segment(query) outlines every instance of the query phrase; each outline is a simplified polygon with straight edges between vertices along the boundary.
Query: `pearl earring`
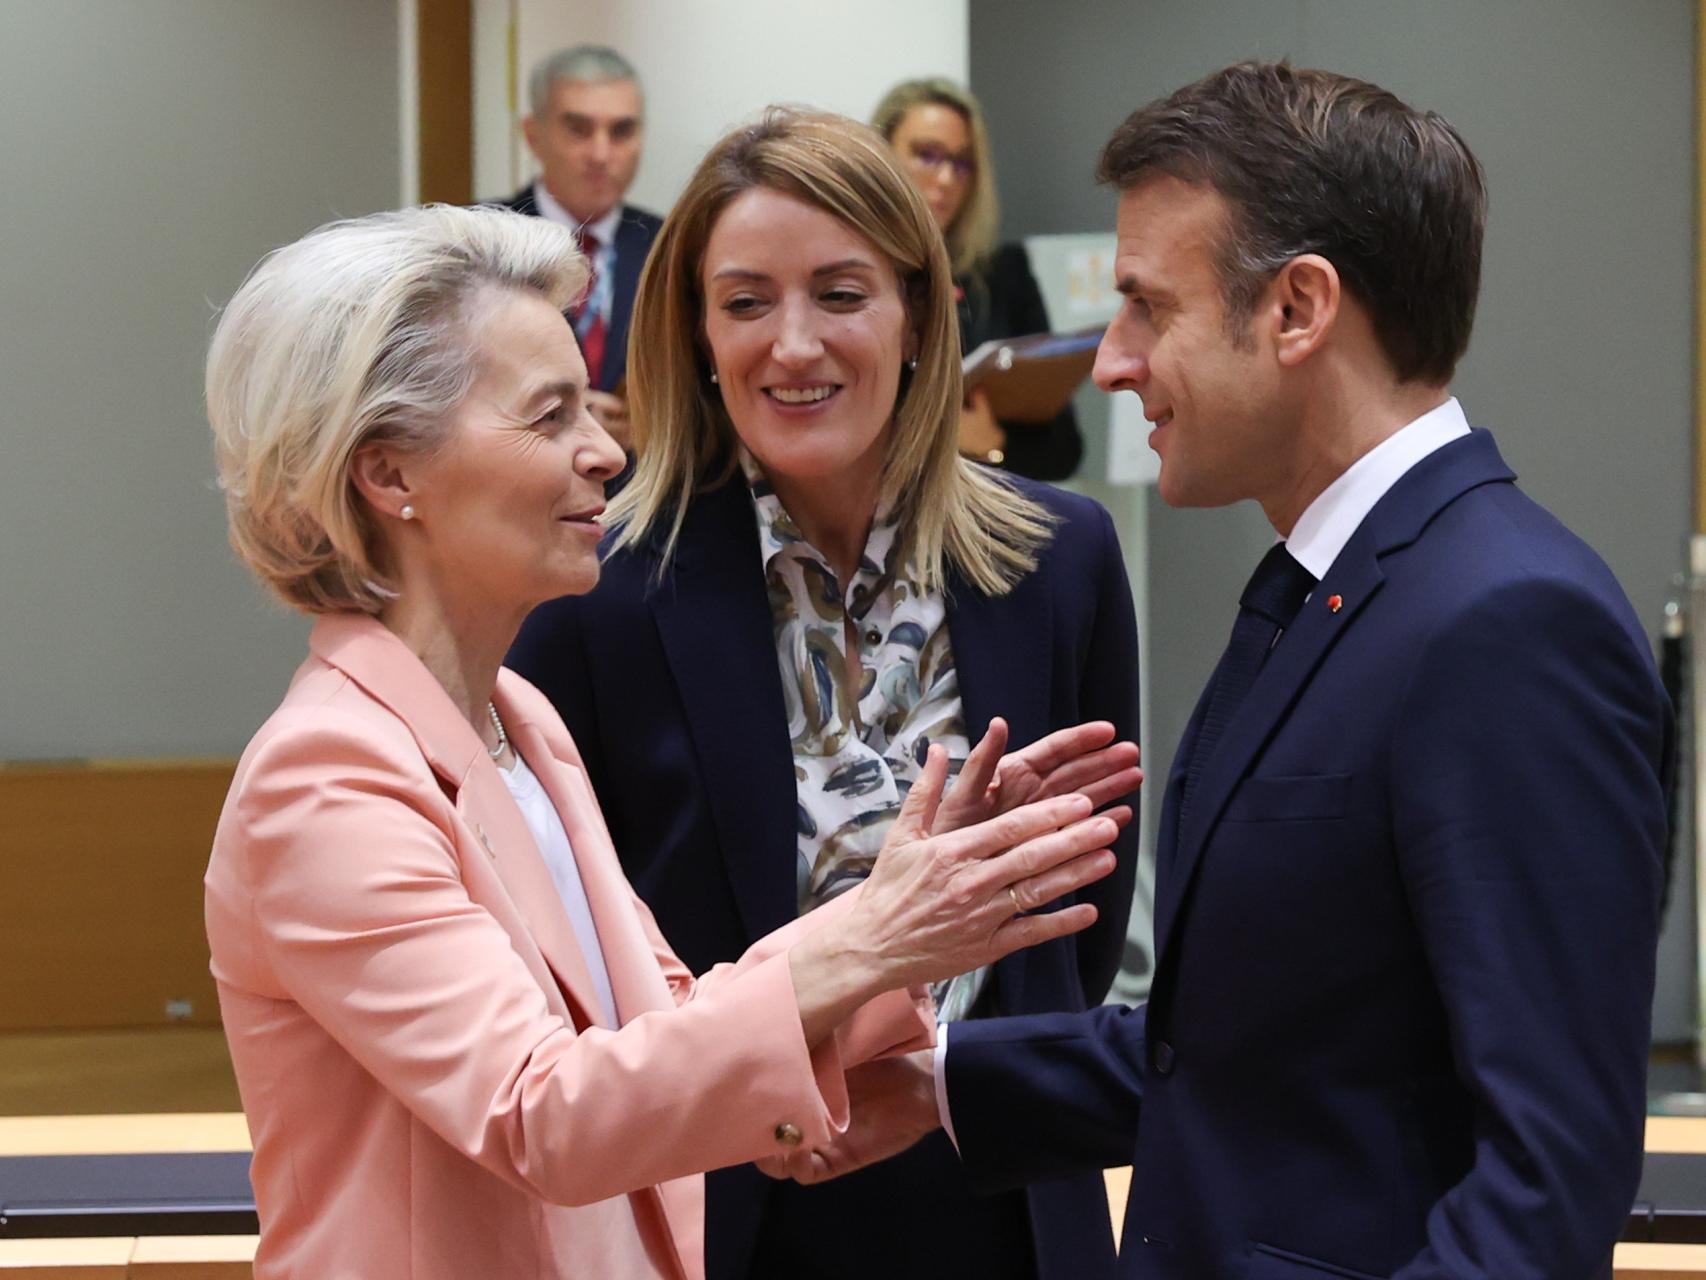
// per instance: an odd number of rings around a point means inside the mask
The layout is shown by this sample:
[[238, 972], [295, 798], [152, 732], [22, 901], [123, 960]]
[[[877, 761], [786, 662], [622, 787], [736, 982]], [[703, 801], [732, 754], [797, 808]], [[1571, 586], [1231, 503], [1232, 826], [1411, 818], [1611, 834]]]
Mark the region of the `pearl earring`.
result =
[[916, 371], [918, 364], [918, 359], [914, 357], [905, 362], [909, 371]]
[[719, 384], [719, 375], [714, 371], [712, 371], [709, 377], [709, 381], [713, 384]]
[[404, 504], [400, 511], [400, 515], [403, 520], [407, 521], [414, 520], [416, 513], [414, 507], [410, 504]]

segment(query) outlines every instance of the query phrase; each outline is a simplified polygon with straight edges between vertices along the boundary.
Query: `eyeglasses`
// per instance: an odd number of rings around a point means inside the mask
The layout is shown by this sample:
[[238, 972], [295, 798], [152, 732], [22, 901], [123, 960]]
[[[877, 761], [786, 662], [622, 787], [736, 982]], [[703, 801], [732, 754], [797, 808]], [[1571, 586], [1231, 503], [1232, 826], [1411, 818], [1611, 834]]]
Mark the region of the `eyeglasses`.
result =
[[975, 159], [966, 155], [957, 155], [943, 148], [929, 144], [912, 143], [908, 145], [907, 159], [912, 167], [922, 173], [934, 175], [945, 165], [950, 166], [953, 177], [960, 182], [968, 181], [976, 171]]

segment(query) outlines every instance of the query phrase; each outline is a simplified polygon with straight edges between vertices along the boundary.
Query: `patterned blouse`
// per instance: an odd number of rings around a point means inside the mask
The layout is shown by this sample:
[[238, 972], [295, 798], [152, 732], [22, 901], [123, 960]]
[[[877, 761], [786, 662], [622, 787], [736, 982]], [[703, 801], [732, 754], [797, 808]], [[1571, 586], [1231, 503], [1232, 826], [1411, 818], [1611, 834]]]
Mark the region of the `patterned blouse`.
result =
[[[932, 742], [948, 750], [950, 778], [956, 777], [969, 753], [943, 595], [922, 590], [910, 561], [901, 563], [898, 520], [888, 509], [878, 510], [854, 580], [843, 592], [827, 562], [805, 539], [751, 456], [743, 451], [742, 463], [754, 502], [794, 760], [797, 786], [797, 900], [803, 913], [865, 879]], [[963, 1019], [988, 981], [987, 967], [935, 986], [939, 1020]], [[860, 640], [861, 687], [850, 689], [845, 650], [845, 623], [850, 617]]]

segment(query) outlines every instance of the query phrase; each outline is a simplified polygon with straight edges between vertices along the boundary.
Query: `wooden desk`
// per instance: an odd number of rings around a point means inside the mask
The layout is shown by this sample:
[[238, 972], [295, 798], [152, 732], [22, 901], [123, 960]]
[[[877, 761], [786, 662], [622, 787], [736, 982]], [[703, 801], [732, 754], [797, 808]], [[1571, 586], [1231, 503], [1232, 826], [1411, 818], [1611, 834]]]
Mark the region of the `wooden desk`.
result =
[[241, 1112], [228, 1113], [103, 1116], [0, 1117], [0, 1156], [170, 1154], [193, 1152], [234, 1152], [252, 1149], [245, 1117]]
[[217, 1237], [120, 1237], [93, 1239], [55, 1239], [0, 1241], [0, 1280], [251, 1280], [257, 1236], [221, 1236]]

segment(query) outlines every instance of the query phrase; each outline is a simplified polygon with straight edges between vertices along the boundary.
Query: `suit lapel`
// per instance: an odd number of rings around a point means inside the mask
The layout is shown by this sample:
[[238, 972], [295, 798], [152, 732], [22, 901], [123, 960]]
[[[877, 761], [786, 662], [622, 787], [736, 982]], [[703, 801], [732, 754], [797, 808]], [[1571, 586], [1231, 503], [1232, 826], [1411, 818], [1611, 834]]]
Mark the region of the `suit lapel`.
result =
[[[1160, 831], [1162, 870], [1157, 893], [1155, 931], [1158, 964], [1173, 936], [1177, 919], [1206, 845], [1229, 799], [1337, 642], [1369, 606], [1385, 581], [1381, 558], [1419, 538], [1430, 521], [1450, 502], [1480, 484], [1514, 480], [1486, 431], [1479, 431], [1443, 447], [1419, 462], [1379, 500], [1340, 553], [1290, 629], [1281, 638], [1197, 779], [1188, 820], [1180, 824], [1178, 799], [1188, 753], [1181, 748], [1169, 783]], [[1200, 702], [1185, 737], [1192, 746], [1203, 707]], [[1329, 604], [1335, 597], [1341, 602], [1337, 611]]]
[[[621, 1026], [647, 1011], [675, 1008], [675, 999], [653, 950], [588, 779], [560, 726], [534, 720], [506, 696], [505, 678], [501, 675], [496, 700], [518, 750], [523, 753], [561, 818], [587, 898]], [[648, 1208], [660, 1218], [660, 1230], [675, 1249], [679, 1270], [685, 1275], [696, 1274], [685, 1262], [703, 1239], [703, 1179], [685, 1178], [632, 1192], [636, 1210], [642, 1217]]]
[[555, 756], [540, 729], [525, 721], [513, 727], [512, 734], [563, 821], [590, 908], [621, 1025], [649, 1010], [673, 1007], [674, 1001], [633, 904], [631, 891], [582, 769]]
[[593, 978], [558, 891], [531, 832], [494, 763], [476, 761], [457, 793], [457, 810], [479, 840], [557, 982], [574, 1009], [576, 1026], [606, 1025]]
[[962, 712], [968, 737], [974, 746], [994, 716], [1003, 716], [1009, 723], [1011, 741], [1022, 746], [1050, 730], [1052, 600], [1038, 573], [1029, 575], [1007, 596], [989, 597], [968, 584], [955, 573], [950, 578], [947, 616], [962, 702]]
[[692, 502], [669, 576], [651, 591], [650, 602], [669, 668], [679, 692], [722, 855], [749, 944], [797, 917], [795, 783], [791, 743], [754, 514], [747, 494], [737, 477]]
[[610, 323], [604, 363], [600, 379], [601, 389], [613, 391], [625, 375], [627, 343], [633, 303], [637, 290], [639, 277], [649, 246], [649, 240], [644, 227], [625, 212], [619, 223], [615, 239], [615, 260]]
[[[1244, 700], [1197, 777], [1187, 820], [1178, 823], [1175, 788], [1168, 786], [1177, 844], [1165, 893], [1158, 894], [1156, 930], [1158, 951], [1171, 931], [1174, 918], [1207, 839], [1232, 794], [1333, 645], [1363, 611], [1384, 580], [1376, 558], [1366, 553], [1353, 558], [1342, 553], [1267, 659]], [[1337, 613], [1326, 602], [1337, 595], [1344, 603]]]
[[[977, 590], [955, 573], [950, 576], [947, 617], [968, 741], [975, 746], [992, 718], [999, 715], [1008, 721], [1011, 743], [1021, 747], [1051, 730], [1053, 599], [1040, 573], [1029, 574], [1007, 596], [991, 597]], [[1022, 1009], [1028, 952], [1022, 950], [996, 963], [996, 992], [1003, 1011]]]

